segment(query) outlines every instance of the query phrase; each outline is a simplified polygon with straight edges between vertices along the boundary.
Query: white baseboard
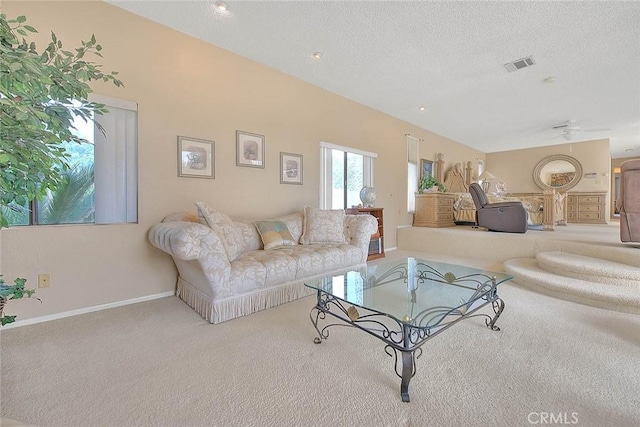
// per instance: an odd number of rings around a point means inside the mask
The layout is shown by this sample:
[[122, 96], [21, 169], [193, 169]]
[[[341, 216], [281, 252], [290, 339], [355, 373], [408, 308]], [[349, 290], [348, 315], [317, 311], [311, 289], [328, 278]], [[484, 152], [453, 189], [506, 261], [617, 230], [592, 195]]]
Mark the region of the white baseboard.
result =
[[392, 247], [390, 248], [385, 248], [385, 252], [390, 252], [398, 249], [396, 248], [398, 247]]
[[53, 314], [21, 320], [9, 324], [2, 327], [2, 329], [7, 329], [55, 320], [68, 317], [94, 312], [137, 303], [158, 299], [175, 295], [175, 290], [161, 293], [110, 303], [87, 307]]

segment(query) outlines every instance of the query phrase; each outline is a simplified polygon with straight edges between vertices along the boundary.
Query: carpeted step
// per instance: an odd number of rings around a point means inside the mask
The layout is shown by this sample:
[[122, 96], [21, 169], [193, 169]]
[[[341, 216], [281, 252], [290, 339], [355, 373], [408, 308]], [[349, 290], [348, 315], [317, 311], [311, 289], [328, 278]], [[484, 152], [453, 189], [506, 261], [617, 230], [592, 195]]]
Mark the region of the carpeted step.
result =
[[617, 262], [565, 252], [557, 251], [551, 252], [539, 252], [536, 257], [539, 266], [542, 270], [559, 275], [583, 280], [591, 282], [601, 283], [634, 288], [640, 291], [640, 268]]
[[506, 272], [514, 276], [514, 282], [558, 298], [581, 303], [587, 305], [631, 313], [640, 314], [640, 287], [629, 287], [600, 283], [562, 276], [546, 271], [540, 268], [536, 259], [532, 258], [518, 258], [505, 261], [503, 265]]

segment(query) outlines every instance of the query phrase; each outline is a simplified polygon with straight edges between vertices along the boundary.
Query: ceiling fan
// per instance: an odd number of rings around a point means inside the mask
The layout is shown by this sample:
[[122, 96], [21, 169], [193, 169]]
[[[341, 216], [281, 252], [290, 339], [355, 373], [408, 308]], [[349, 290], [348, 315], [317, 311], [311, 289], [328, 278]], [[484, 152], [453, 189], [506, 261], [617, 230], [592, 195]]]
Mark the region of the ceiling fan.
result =
[[601, 132], [610, 131], [610, 128], [596, 129], [583, 129], [577, 125], [575, 120], [568, 120], [564, 122], [553, 126], [552, 125], [552, 129], [558, 129], [562, 130], [562, 134], [555, 137], [561, 137], [567, 140], [571, 140], [577, 137], [578, 134], [585, 132]]

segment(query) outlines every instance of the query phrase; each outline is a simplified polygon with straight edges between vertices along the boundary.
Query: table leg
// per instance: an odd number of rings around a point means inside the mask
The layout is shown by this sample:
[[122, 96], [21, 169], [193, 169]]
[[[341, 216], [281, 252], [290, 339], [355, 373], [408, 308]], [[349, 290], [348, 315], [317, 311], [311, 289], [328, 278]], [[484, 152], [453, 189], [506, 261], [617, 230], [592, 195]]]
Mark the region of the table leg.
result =
[[486, 322], [487, 327], [488, 327], [494, 331], [500, 331], [499, 327], [495, 326], [496, 321], [497, 321], [504, 309], [505, 303], [499, 298], [492, 302], [492, 307], [495, 313], [494, 317], [490, 320], [487, 319]]
[[[318, 334], [318, 336], [314, 338], [314, 344], [321, 344], [322, 340], [328, 337], [322, 333], [318, 326], [318, 321], [325, 318], [325, 312], [317, 307], [311, 309], [310, 315], [310, 319], [312, 323]], [[314, 315], [315, 312], [315, 317]]]
[[402, 367], [401, 396], [403, 402], [410, 402], [409, 392], [408, 391], [409, 383], [414, 374], [414, 351], [402, 351]]
[[[317, 293], [317, 299], [316, 306], [311, 309], [310, 315], [310, 319], [319, 336], [314, 338], [314, 344], [321, 344], [322, 340], [328, 337], [323, 335], [318, 326], [318, 322], [320, 318], [324, 319], [326, 315], [325, 312], [326, 304], [322, 297], [322, 293], [318, 288]], [[313, 315], [315, 311], [315, 316]]]

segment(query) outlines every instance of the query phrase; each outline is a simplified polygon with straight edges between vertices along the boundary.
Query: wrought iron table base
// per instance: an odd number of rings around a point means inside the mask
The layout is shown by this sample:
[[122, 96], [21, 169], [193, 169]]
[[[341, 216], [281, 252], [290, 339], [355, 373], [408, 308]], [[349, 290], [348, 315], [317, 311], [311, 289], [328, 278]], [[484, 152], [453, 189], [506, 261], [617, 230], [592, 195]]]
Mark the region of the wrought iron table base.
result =
[[410, 401], [408, 389], [410, 380], [415, 374], [414, 356], [414, 352], [413, 351], [409, 352], [402, 352], [402, 357], [403, 365], [401, 381], [401, 397], [403, 402], [408, 402]]
[[[367, 311], [362, 316], [354, 306], [346, 307], [345, 302], [327, 293], [318, 290], [317, 305], [311, 309], [310, 319], [318, 334], [314, 339], [314, 343], [319, 344], [329, 336], [329, 327], [338, 326], [356, 327], [380, 339], [386, 343], [385, 352], [390, 356], [395, 358], [394, 366], [396, 375], [401, 378], [400, 393], [403, 402], [410, 402], [409, 391], [409, 385], [410, 381], [416, 373], [416, 361], [422, 354], [422, 345], [431, 338], [461, 320], [477, 316], [486, 317], [485, 322], [486, 326], [495, 332], [501, 330], [495, 324], [504, 309], [504, 302], [498, 296], [494, 287], [493, 291], [486, 296], [485, 301], [470, 311], [459, 312], [460, 317], [432, 328], [420, 328], [401, 322], [386, 314], [360, 308]], [[331, 323], [320, 328], [318, 322], [325, 319], [327, 313], [345, 323]], [[493, 309], [494, 315], [474, 313], [490, 303]], [[400, 373], [398, 367], [398, 352], [401, 353], [402, 368]], [[331, 311], [332, 306], [336, 308], [336, 312]], [[389, 327], [390, 323], [397, 328]]]

